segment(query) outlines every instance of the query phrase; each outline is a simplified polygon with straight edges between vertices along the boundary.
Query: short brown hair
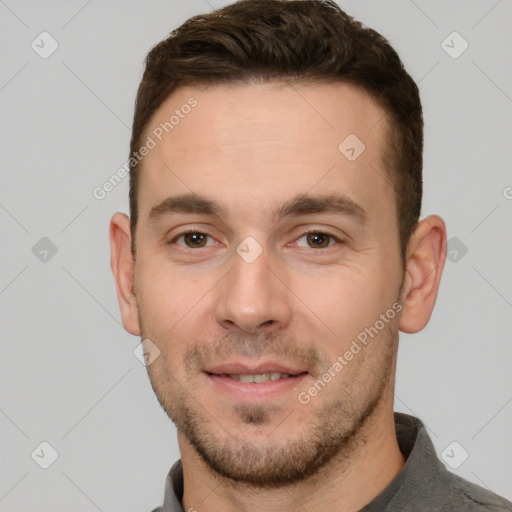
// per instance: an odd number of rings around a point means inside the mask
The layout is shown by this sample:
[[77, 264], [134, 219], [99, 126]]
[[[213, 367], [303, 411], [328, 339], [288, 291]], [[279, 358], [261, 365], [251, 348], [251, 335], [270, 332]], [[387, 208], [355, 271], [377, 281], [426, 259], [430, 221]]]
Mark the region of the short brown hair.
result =
[[[421, 208], [422, 184], [423, 118], [418, 87], [406, 71], [397, 53], [383, 36], [350, 17], [331, 0], [242, 0], [207, 14], [192, 17], [152, 49], [146, 57], [144, 73], [137, 93], [129, 154], [136, 152], [152, 116], [168, 96], [179, 86], [194, 84], [214, 85], [269, 80], [344, 82], [360, 87], [373, 97], [384, 110], [389, 121], [383, 157], [387, 174], [396, 194], [400, 245], [403, 267], [408, 241], [418, 223]], [[135, 164], [130, 173], [130, 207], [132, 242], [132, 253], [135, 258], [135, 231], [138, 217], [137, 200], [139, 164]]]

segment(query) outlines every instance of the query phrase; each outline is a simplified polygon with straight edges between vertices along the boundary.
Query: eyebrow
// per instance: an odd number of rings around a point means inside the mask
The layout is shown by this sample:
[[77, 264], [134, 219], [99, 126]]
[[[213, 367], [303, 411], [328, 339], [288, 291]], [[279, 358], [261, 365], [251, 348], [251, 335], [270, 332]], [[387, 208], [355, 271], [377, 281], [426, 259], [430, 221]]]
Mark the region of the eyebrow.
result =
[[[329, 213], [341, 214], [352, 218], [363, 225], [368, 219], [368, 215], [365, 209], [348, 196], [338, 193], [331, 193], [326, 195], [316, 196], [301, 194], [296, 196], [272, 211], [272, 215], [279, 220], [286, 217], [293, 217], [312, 214]], [[195, 193], [189, 193], [167, 198], [152, 208], [149, 214], [148, 223], [154, 223], [163, 217], [175, 213], [208, 215], [222, 217], [227, 212], [221, 205], [206, 197]]]

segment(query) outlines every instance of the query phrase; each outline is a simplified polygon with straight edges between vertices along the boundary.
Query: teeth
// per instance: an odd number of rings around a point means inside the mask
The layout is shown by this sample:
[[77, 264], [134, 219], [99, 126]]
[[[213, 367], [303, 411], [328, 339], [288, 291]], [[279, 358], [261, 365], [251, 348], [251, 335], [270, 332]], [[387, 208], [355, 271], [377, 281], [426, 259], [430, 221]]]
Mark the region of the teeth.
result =
[[270, 372], [272, 373], [254, 374], [250, 375], [236, 374], [227, 375], [232, 379], [247, 383], [263, 383], [269, 381], [273, 381], [277, 380], [281, 378], [287, 378], [291, 375], [278, 372]]

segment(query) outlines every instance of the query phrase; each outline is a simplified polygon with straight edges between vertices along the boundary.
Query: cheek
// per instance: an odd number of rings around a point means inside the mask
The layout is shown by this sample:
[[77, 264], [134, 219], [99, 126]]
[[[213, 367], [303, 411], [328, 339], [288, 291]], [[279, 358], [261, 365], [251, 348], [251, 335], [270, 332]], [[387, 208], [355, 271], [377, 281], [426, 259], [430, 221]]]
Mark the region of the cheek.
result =
[[181, 363], [187, 347], [191, 341], [204, 339], [205, 331], [210, 333], [214, 292], [213, 287], [219, 278], [213, 273], [200, 276], [184, 267], [172, 266], [167, 262], [158, 257], [145, 260], [146, 265], [140, 265], [138, 280], [141, 284], [138, 288], [137, 298], [144, 334], [153, 339], [165, 356], [170, 367]]
[[140, 273], [139, 278], [140, 285], [137, 291], [137, 300], [142, 316], [144, 326], [159, 338], [168, 338], [173, 336], [174, 331], [178, 330], [181, 324], [190, 323], [190, 317], [197, 313], [196, 309], [200, 304], [195, 307], [201, 296], [198, 285], [177, 276], [171, 271], [147, 267], [145, 271]]
[[381, 283], [375, 277], [364, 271], [354, 271], [354, 269], [342, 268], [338, 270], [329, 269], [323, 276], [317, 275], [313, 278], [301, 278], [301, 284], [294, 289], [301, 290], [296, 294], [303, 299], [307, 308], [307, 314], [315, 324], [319, 322], [325, 335], [324, 339], [334, 346], [339, 350], [348, 345], [366, 327], [373, 324], [380, 314], [387, 309], [383, 304]]

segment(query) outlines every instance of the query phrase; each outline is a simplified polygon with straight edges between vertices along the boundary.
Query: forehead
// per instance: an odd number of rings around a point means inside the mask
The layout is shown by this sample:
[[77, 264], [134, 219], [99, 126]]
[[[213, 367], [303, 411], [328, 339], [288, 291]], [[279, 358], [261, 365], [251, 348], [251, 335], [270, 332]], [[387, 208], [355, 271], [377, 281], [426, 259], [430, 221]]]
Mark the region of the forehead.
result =
[[139, 216], [147, 217], [152, 206], [171, 195], [193, 192], [224, 198], [226, 210], [253, 211], [256, 204], [261, 208], [266, 200], [275, 205], [296, 194], [338, 190], [366, 205], [393, 207], [394, 197], [384, 170], [381, 156], [387, 124], [384, 111], [372, 98], [359, 88], [346, 83], [265, 82], [247, 84], [180, 87], [165, 100], [151, 120], [144, 136], [152, 139], [156, 145], [142, 161], [139, 188]]

